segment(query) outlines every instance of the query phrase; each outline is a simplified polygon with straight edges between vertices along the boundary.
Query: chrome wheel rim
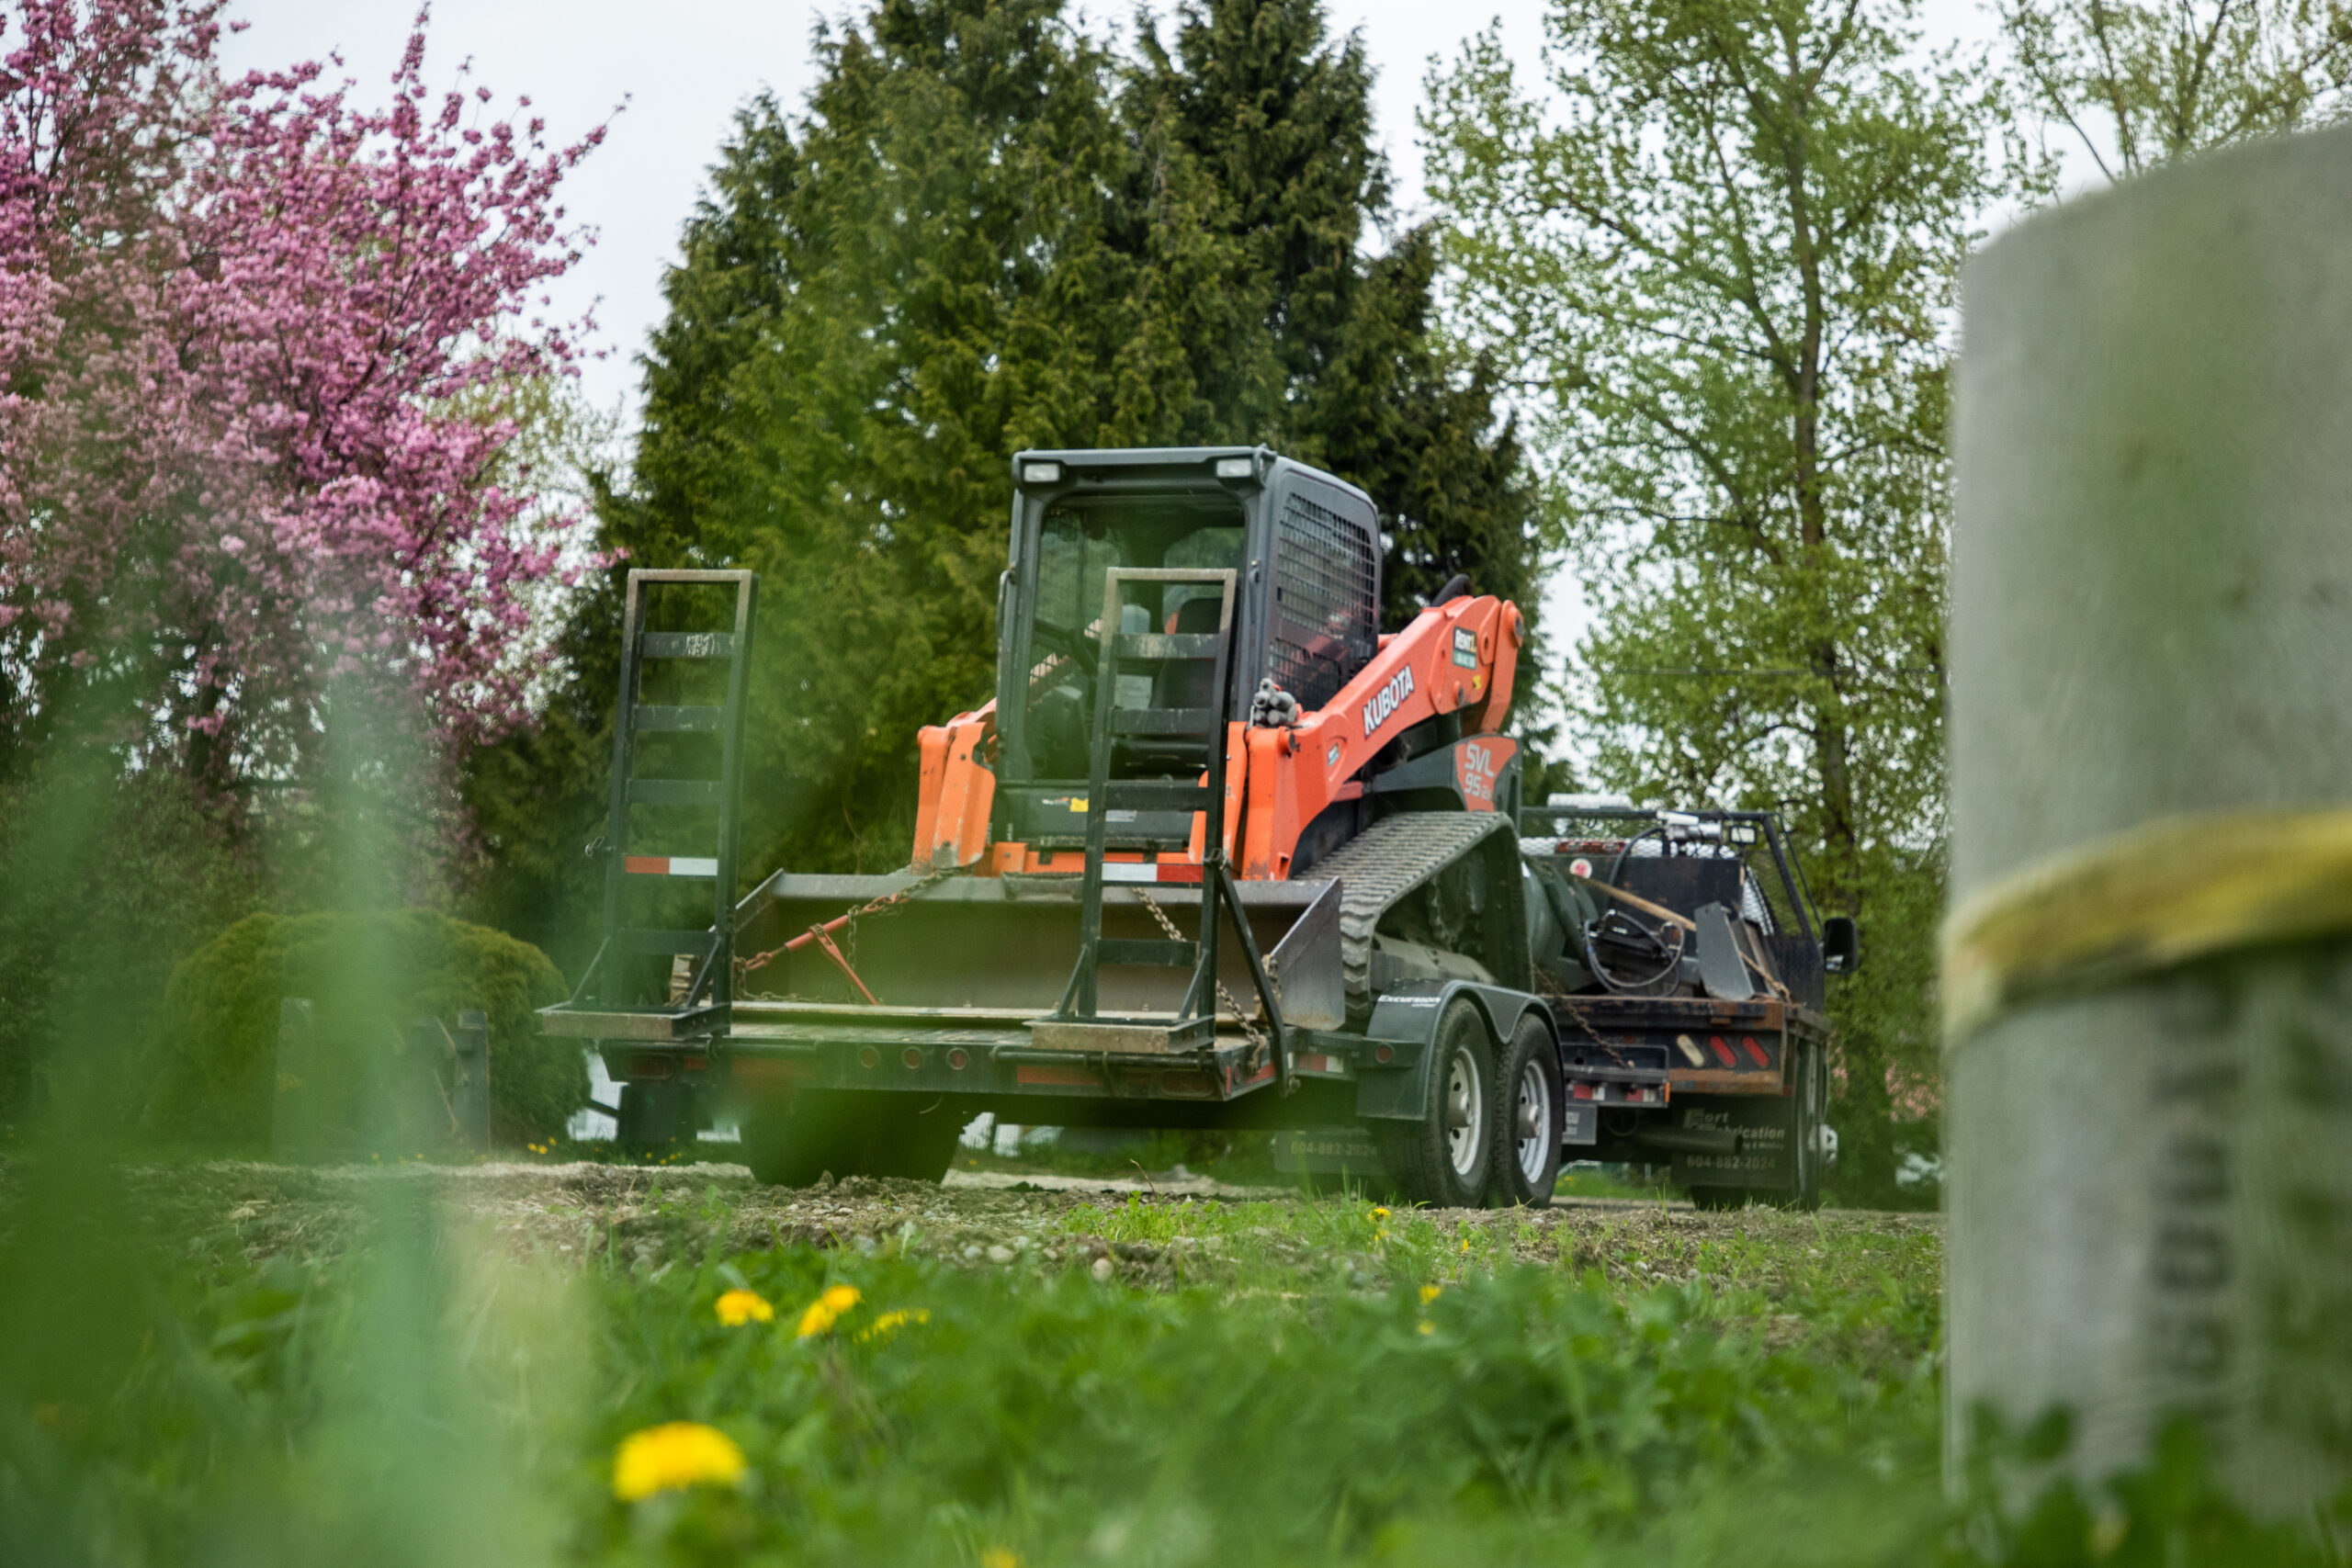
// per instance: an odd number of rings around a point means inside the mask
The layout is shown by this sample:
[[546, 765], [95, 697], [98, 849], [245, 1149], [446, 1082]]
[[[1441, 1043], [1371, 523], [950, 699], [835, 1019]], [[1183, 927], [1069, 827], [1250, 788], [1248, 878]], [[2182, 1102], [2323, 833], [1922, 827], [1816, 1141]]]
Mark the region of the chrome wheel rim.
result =
[[1546, 1175], [1549, 1152], [1546, 1147], [1551, 1119], [1551, 1083], [1540, 1062], [1532, 1059], [1522, 1064], [1515, 1091], [1515, 1152], [1521, 1174], [1531, 1188], [1541, 1184]]
[[1485, 1136], [1483, 1122], [1485, 1107], [1477, 1063], [1469, 1049], [1456, 1049], [1449, 1062], [1446, 1088], [1446, 1134], [1450, 1164], [1457, 1176], [1466, 1179], [1477, 1174]]

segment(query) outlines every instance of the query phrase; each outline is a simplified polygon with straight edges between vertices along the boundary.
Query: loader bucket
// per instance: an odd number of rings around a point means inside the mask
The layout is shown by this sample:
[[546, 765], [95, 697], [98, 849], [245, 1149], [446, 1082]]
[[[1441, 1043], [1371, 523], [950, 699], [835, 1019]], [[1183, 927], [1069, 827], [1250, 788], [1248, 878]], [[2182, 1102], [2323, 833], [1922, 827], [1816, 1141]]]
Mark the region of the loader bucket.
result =
[[[906, 1010], [977, 1010], [984, 1015], [1039, 1017], [1056, 1009], [1079, 956], [1080, 909], [1077, 877], [956, 877], [922, 887], [902, 904], [860, 919], [833, 935], [839, 962], [817, 941], [779, 952], [794, 937], [913, 883], [910, 874], [881, 877], [777, 874], [743, 900], [738, 909], [737, 952], [745, 962], [738, 1000], [789, 1000]], [[1283, 1021], [1290, 1025], [1333, 1030], [1344, 1021], [1337, 882], [1239, 883], [1240, 902], [1281, 1000]], [[1198, 884], [1164, 883], [1146, 887], [1114, 885], [1103, 889], [1103, 937], [1155, 941], [1170, 934], [1152, 912], [1154, 904], [1183, 940], [1197, 939], [1202, 898]], [[1100, 1008], [1104, 1014], [1172, 1014], [1182, 1003], [1188, 970], [1105, 965], [1101, 972]], [[1219, 1010], [1254, 1020], [1261, 1010], [1238, 944], [1228, 929], [1219, 934], [1218, 970], [1227, 996]]]

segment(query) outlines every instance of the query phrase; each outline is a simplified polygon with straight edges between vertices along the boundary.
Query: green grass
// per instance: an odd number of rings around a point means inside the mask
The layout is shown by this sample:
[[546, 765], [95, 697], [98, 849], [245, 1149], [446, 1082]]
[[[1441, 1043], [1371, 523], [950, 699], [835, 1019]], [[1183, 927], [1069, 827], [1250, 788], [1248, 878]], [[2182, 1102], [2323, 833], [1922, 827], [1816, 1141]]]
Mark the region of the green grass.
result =
[[[1569, 1558], [1614, 1536], [1638, 1540], [1670, 1514], [1765, 1473], [1869, 1458], [1906, 1475], [1913, 1523], [1932, 1529], [1936, 1508], [1922, 1464], [1932, 1440], [1932, 1393], [1850, 1365], [1826, 1367], [1709, 1333], [1707, 1292], [1660, 1287], [1628, 1300], [1532, 1269], [1461, 1280], [1424, 1304], [1417, 1288], [1323, 1295], [1306, 1304], [1263, 1290], [1137, 1294], [1065, 1271], [1047, 1281], [967, 1280], [882, 1258], [832, 1269], [808, 1255], [772, 1255], [741, 1271], [750, 1286], [796, 1308], [829, 1281], [856, 1285], [863, 1314], [916, 1306], [932, 1314], [876, 1344], [718, 1326], [710, 1311], [725, 1276], [696, 1272], [612, 1303], [605, 1352], [630, 1382], [599, 1428], [612, 1443], [637, 1427], [681, 1417], [709, 1421], [741, 1441], [762, 1483], [756, 1493], [701, 1493], [682, 1506], [674, 1527], [689, 1539], [825, 1562], [973, 1562], [986, 1546], [1007, 1547], [1030, 1561], [1266, 1562], [1446, 1557], [1473, 1536], [1515, 1552]], [[610, 1504], [590, 1539], [607, 1549], [631, 1543], [637, 1520]]]
[[[2080, 1561], [2134, 1539], [2097, 1510], [2054, 1505], [2022, 1523], [1950, 1510], [1938, 1483], [1939, 1242], [1932, 1225], [1755, 1212], [1738, 1223], [1634, 1209], [1550, 1216], [1391, 1213], [1349, 1198], [1275, 1202], [988, 1201], [984, 1211], [897, 1188], [807, 1203], [856, 1213], [837, 1247], [743, 1245], [772, 1215], [757, 1190], [675, 1178], [624, 1201], [519, 1211], [503, 1197], [455, 1222], [435, 1220], [424, 1180], [149, 1171], [118, 1191], [97, 1171], [51, 1179], [27, 1161], [0, 1171], [0, 1561], [929, 1564], [1454, 1562], [1814, 1564]], [[632, 1432], [683, 1419], [725, 1432], [749, 1461], [741, 1483], [615, 1499], [613, 1455]], [[803, 1310], [838, 1285], [858, 1299], [825, 1333], [797, 1334]], [[727, 1326], [714, 1303], [741, 1288], [773, 1304], [773, 1321]], [[2247, 1561], [2175, 1551], [2145, 1561]]]

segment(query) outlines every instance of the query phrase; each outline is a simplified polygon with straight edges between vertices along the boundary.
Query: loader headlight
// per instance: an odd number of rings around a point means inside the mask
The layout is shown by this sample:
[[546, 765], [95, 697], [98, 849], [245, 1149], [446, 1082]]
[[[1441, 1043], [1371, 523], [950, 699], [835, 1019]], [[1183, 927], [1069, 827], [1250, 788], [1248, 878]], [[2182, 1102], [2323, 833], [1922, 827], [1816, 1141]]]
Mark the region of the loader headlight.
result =
[[1057, 462], [1031, 462], [1023, 466], [1023, 483], [1042, 485], [1058, 483], [1062, 476], [1062, 466]]
[[1254, 470], [1254, 460], [1249, 457], [1232, 457], [1216, 459], [1214, 468], [1215, 477], [1221, 479], [1247, 479], [1252, 477]]

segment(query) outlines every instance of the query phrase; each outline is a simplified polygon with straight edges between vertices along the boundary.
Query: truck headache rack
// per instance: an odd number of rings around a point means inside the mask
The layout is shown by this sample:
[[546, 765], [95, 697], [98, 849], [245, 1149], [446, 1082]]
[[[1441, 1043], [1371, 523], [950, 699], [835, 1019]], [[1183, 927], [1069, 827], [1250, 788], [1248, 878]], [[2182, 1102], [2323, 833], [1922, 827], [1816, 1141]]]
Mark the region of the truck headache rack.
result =
[[[1215, 1046], [1219, 917], [1228, 917], [1258, 996], [1284, 1094], [1292, 1088], [1291, 1064], [1280, 1011], [1227, 864], [1225, 845], [1229, 659], [1237, 573], [1229, 569], [1111, 569], [1106, 573], [1080, 896], [1080, 951], [1058, 1006], [1031, 1027], [1041, 1047], [1099, 1052], [1210, 1052]], [[1196, 939], [1136, 940], [1102, 937], [1102, 906], [1107, 829], [1114, 812], [1202, 813], [1202, 894]], [[1174, 1017], [1103, 1017], [1098, 1010], [1100, 968], [1105, 964], [1191, 968], [1193, 976]], [[1215, 632], [1130, 631], [1124, 625], [1129, 584], [1204, 587], [1217, 591], [1218, 622]], [[1112, 780], [1113, 753], [1122, 739], [1198, 738], [1206, 759], [1204, 779]], [[1124, 671], [1140, 666], [1154, 673], [1178, 661], [1204, 663], [1211, 672], [1207, 683], [1182, 682], [1188, 691], [1206, 697], [1205, 705], [1172, 706], [1120, 703]]]
[[[606, 862], [603, 942], [566, 1009], [596, 1010], [605, 1034], [632, 1021], [639, 1038], [671, 1039], [725, 1029], [732, 998], [735, 876], [743, 715], [756, 604], [757, 574], [748, 570], [631, 570], [628, 576], [609, 816], [602, 844]], [[710, 919], [707, 927], [645, 923], [645, 905], [665, 915], [682, 901], [663, 895], [678, 881], [708, 885]], [[713, 590], [732, 589], [732, 619], [709, 625], [723, 611]]]

